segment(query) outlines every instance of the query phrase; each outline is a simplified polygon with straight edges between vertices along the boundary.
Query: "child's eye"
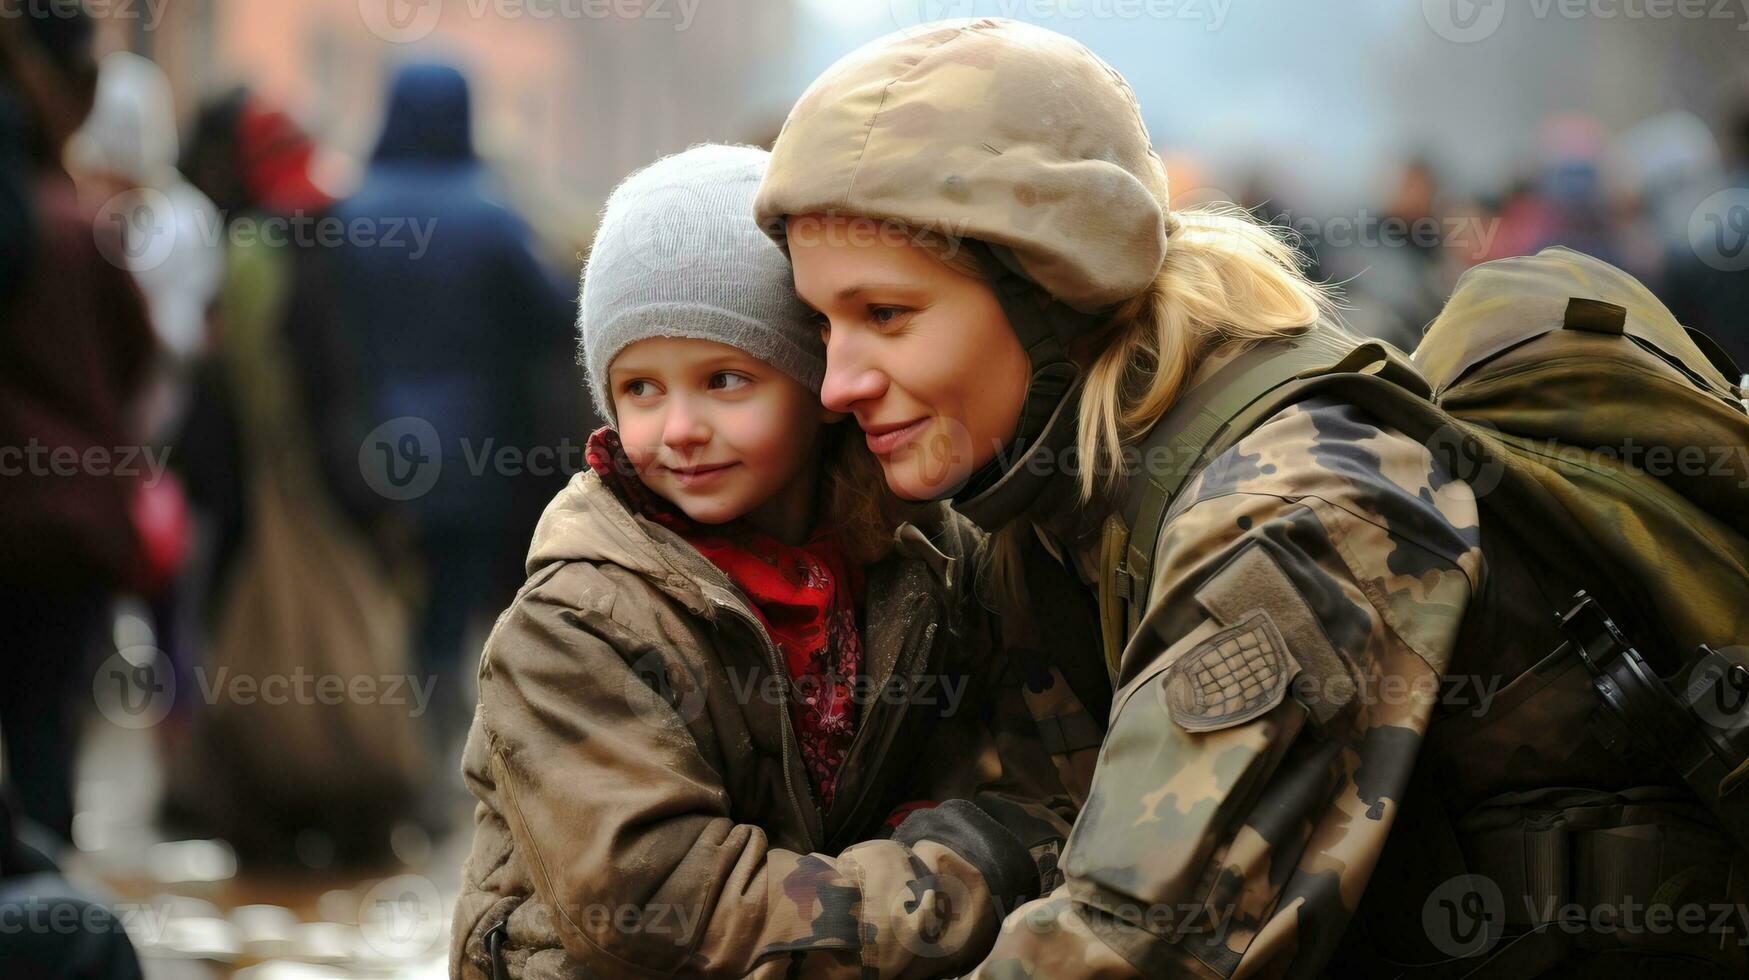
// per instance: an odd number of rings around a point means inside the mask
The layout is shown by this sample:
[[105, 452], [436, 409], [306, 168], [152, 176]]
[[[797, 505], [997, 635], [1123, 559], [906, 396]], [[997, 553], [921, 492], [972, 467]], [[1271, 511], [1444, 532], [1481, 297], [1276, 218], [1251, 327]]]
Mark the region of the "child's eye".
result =
[[653, 383], [645, 379], [633, 379], [625, 384], [622, 389], [626, 394], [635, 397], [644, 397], [653, 393]]
[[869, 319], [878, 326], [890, 326], [898, 317], [910, 311], [906, 308], [897, 306], [870, 306], [868, 309]]
[[753, 382], [751, 378], [738, 372], [728, 371], [720, 371], [712, 374], [710, 387], [714, 389], [727, 390], [735, 390]]
[[831, 330], [829, 318], [824, 313], [815, 312], [810, 316], [811, 321], [817, 330], [821, 338], [822, 342], [826, 342], [830, 335]]

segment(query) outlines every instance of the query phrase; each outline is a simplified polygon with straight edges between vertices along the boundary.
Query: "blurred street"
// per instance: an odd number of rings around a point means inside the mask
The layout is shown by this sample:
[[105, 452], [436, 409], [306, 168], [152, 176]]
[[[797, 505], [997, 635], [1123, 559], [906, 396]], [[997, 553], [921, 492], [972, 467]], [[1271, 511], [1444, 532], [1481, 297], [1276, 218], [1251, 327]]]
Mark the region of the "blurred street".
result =
[[[268, 978], [390, 977], [417, 980], [446, 977], [449, 916], [470, 838], [465, 828], [434, 842], [414, 831], [403, 844], [404, 859], [369, 868], [303, 869], [253, 873], [239, 870], [233, 850], [213, 840], [166, 840], [154, 819], [154, 804], [163, 782], [161, 764], [150, 741], [99, 718], [90, 729], [80, 768], [81, 820], [74, 826], [79, 853], [66, 870], [95, 894], [108, 894], [140, 953], [147, 980], [206, 980], [219, 977]], [[459, 800], [458, 827], [467, 828], [467, 802]]]

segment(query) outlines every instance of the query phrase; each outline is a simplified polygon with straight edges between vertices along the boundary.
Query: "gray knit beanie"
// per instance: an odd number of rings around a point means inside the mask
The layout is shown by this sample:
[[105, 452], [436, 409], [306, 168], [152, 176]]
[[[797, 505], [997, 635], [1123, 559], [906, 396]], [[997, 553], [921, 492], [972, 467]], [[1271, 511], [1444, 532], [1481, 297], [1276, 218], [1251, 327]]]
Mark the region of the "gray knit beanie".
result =
[[770, 154], [756, 147], [704, 144], [661, 159], [627, 177], [609, 196], [583, 276], [578, 323], [580, 350], [592, 396], [603, 419], [616, 424], [608, 382], [609, 364], [627, 345], [651, 337], [696, 338], [724, 343], [773, 366], [817, 394], [824, 374], [824, 348], [809, 309], [795, 295], [789, 261], [755, 223], [752, 204]]

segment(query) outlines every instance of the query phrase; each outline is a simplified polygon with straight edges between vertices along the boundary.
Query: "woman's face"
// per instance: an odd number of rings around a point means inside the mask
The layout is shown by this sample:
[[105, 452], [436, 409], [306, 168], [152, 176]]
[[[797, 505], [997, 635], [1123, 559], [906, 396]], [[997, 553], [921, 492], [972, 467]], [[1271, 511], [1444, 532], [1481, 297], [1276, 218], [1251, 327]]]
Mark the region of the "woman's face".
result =
[[828, 362], [820, 399], [827, 409], [854, 415], [894, 494], [909, 500], [932, 499], [951, 493], [1014, 437], [1030, 374], [1027, 358], [992, 289], [982, 281], [950, 268], [923, 247], [885, 226], [882, 235], [867, 218], [808, 216], [789, 220], [789, 243], [798, 295], [820, 315]]

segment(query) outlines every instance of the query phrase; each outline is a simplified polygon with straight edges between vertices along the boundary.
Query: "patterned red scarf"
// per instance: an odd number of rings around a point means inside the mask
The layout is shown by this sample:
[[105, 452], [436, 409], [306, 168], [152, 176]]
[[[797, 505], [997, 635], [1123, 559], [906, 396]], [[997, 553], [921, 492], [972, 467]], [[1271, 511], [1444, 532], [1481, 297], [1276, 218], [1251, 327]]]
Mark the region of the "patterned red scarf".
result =
[[862, 646], [857, 613], [863, 590], [861, 570], [847, 560], [834, 532], [822, 526], [802, 546], [791, 546], [737, 521], [718, 526], [698, 523], [646, 487], [637, 477], [615, 430], [605, 426], [591, 435], [586, 454], [590, 467], [640, 514], [680, 535], [729, 577], [746, 597], [783, 656], [790, 679], [789, 711], [810, 780], [822, 808], [831, 808], [838, 773], [854, 735], [857, 719], [850, 686], [862, 668]]

